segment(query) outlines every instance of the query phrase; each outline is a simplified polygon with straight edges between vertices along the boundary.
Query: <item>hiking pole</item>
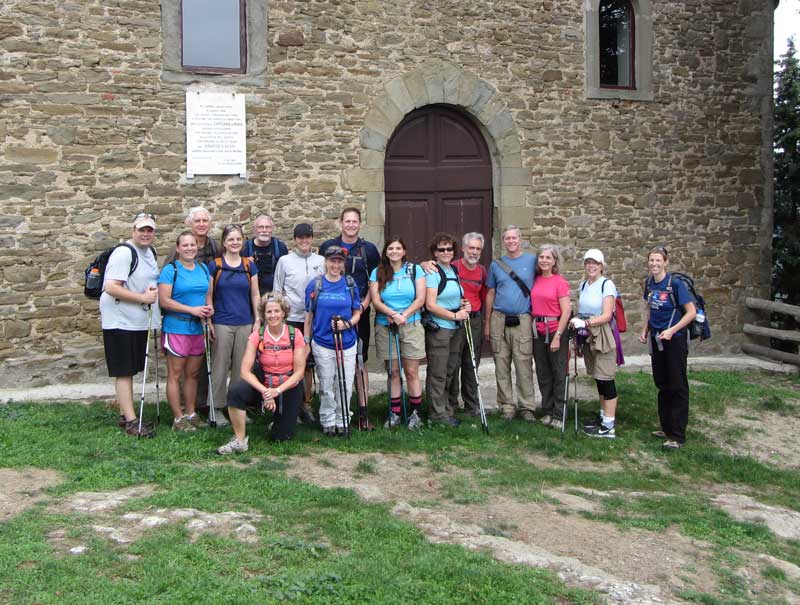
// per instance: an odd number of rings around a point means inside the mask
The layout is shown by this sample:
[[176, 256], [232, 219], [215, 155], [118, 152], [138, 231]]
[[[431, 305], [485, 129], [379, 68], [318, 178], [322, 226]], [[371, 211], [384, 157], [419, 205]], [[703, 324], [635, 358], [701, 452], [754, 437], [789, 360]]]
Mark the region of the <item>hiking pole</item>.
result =
[[365, 377], [366, 369], [363, 357], [363, 341], [357, 336], [356, 376], [357, 388], [356, 387], [359, 412], [359, 429], [366, 431], [372, 430], [368, 416], [368, 395]]
[[392, 324], [387, 325], [389, 338], [388, 345], [388, 354], [389, 356], [387, 368], [387, 427], [392, 428], [391, 424], [392, 416], [392, 400], [391, 396], [392, 370], [392, 348], [393, 344], [392, 339]]
[[210, 346], [210, 330], [208, 324], [208, 320], [203, 321], [205, 358], [207, 371], [208, 383], [208, 397], [209, 403], [208, 422], [210, 427], [216, 428], [217, 424], [216, 419], [216, 413], [214, 405], [211, 371], [211, 363], [210, 359], [211, 355]]
[[152, 306], [148, 304], [148, 325], [144, 364], [142, 382], [142, 386], [138, 418], [137, 439], [141, 439], [145, 394], [146, 382], [147, 374], [149, 353], [150, 333], [152, 325]]
[[564, 395], [562, 405], [561, 441], [564, 437], [566, 418], [567, 420], [567, 404], [569, 395], [570, 373], [570, 359], [571, 347], [574, 346], [573, 332], [571, 328], [568, 328], [567, 335], [567, 347], [566, 370], [566, 375]]
[[463, 324], [464, 328], [474, 375], [476, 381], [480, 418], [483, 429], [486, 435], [489, 435], [489, 430], [484, 403], [481, 392], [480, 381], [478, 375], [474, 346], [474, 342], [472, 336], [470, 319], [468, 317]]
[[395, 323], [394, 328], [391, 334], [394, 338], [400, 386], [401, 402], [401, 417], [404, 425], [408, 425], [408, 407], [404, 383], [404, 378], [400, 347], [399, 328]]
[[343, 434], [349, 438], [349, 419], [348, 415], [349, 409], [349, 402], [346, 401], [346, 387], [344, 365], [344, 355], [342, 334], [338, 329], [337, 325], [339, 321], [343, 321], [340, 316], [333, 316], [334, 326], [334, 330], [333, 334], [336, 365], [336, 377], [339, 393], [340, 405], [340, 409], [342, 416], [342, 424]]
[[575, 338], [575, 353], [573, 357], [574, 359], [574, 418], [575, 434], [578, 435], [578, 387], [577, 383], [578, 371], [578, 363], [577, 344], [577, 335]]
[[160, 389], [159, 384], [160, 360], [158, 340], [158, 332], [156, 328], [153, 328], [152, 332], [154, 344], [154, 350], [156, 359], [155, 368], [156, 403], [157, 419], [156, 426], [160, 426]]

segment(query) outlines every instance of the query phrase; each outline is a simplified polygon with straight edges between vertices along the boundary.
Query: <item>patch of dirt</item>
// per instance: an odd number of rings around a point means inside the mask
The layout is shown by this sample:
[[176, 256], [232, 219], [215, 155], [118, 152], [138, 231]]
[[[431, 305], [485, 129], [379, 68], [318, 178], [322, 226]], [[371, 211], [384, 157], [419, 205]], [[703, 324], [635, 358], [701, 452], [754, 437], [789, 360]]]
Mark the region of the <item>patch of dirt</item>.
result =
[[[613, 525], [587, 519], [581, 513], [600, 511], [602, 499], [620, 492], [602, 492], [577, 488], [543, 490], [543, 502], [521, 502], [505, 496], [490, 496], [486, 504], [459, 504], [442, 499], [441, 482], [467, 472], [450, 468], [444, 473], [432, 473], [425, 455], [394, 456], [375, 453], [367, 456], [330, 452], [319, 455], [293, 460], [287, 472], [289, 476], [321, 486], [350, 488], [367, 500], [394, 504], [393, 513], [416, 524], [431, 541], [459, 544], [473, 550], [488, 551], [499, 560], [552, 569], [568, 584], [601, 591], [614, 603], [637, 605], [677, 602], [672, 595], [686, 588], [702, 587], [706, 591], [716, 586], [716, 578], [703, 551], [705, 545], [672, 531], [657, 533], [635, 529], [623, 530]], [[368, 466], [375, 472], [357, 472], [364, 467], [363, 460], [369, 460]], [[602, 470], [609, 471], [611, 465], [603, 465]], [[624, 493], [628, 497], [645, 494]], [[420, 501], [426, 502], [425, 506], [413, 505]]]
[[[258, 541], [258, 531], [255, 524], [269, 518], [257, 513], [248, 513], [228, 511], [219, 513], [208, 513], [191, 508], [179, 509], [150, 507], [140, 512], [119, 513], [115, 510], [129, 501], [143, 498], [155, 493], [156, 487], [149, 485], [143, 485], [107, 492], [79, 492], [51, 506], [50, 510], [57, 513], [87, 515], [91, 520], [90, 528], [96, 533], [119, 545], [128, 545], [139, 539], [150, 529], [173, 524], [182, 524], [189, 533], [192, 543], [202, 535], [208, 533], [224, 537], [230, 537], [246, 543], [252, 543]], [[48, 540], [58, 553], [78, 555], [85, 553], [89, 548], [78, 539], [70, 536], [66, 528], [58, 528], [48, 533]]]
[[733, 494], [721, 494], [712, 499], [713, 503], [722, 509], [738, 521], [760, 523], [765, 524], [774, 535], [786, 539], [800, 540], [800, 512], [780, 507], [765, 505], [745, 495]]
[[63, 482], [62, 476], [57, 472], [52, 470], [32, 468], [16, 469], [0, 468], [0, 484], [3, 488], [0, 492], [0, 523], [8, 520], [40, 501], [46, 499], [45, 490]]
[[748, 455], [761, 462], [783, 468], [794, 469], [800, 468], [800, 450], [797, 446], [797, 435], [800, 430], [800, 415], [795, 414], [785, 415], [764, 410], [749, 410], [738, 405], [727, 407], [722, 417], [703, 417], [703, 424], [710, 429], [703, 431], [718, 447], [734, 455]]

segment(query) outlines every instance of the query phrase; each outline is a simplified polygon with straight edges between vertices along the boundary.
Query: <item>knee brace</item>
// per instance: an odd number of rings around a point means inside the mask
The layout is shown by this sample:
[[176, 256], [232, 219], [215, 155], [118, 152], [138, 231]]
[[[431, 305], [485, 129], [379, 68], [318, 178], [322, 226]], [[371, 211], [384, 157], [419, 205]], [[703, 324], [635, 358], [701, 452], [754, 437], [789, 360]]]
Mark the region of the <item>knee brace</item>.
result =
[[596, 380], [598, 394], [606, 400], [615, 399], [617, 396], [617, 392], [614, 380]]

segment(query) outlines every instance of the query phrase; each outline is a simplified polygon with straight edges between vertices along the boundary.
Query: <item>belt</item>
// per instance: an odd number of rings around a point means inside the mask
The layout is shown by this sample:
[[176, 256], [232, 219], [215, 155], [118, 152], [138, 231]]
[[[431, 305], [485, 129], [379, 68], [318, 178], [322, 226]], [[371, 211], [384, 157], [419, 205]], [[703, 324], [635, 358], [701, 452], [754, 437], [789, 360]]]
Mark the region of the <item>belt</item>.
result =
[[559, 321], [561, 318], [561, 316], [535, 316], [534, 315], [533, 320], [538, 323], [542, 323], [555, 321]]
[[536, 323], [544, 323], [545, 327], [545, 344], [550, 344], [550, 322], [554, 321], [558, 321], [562, 318], [560, 316], [556, 317], [540, 316], [534, 316], [532, 330], [534, 339], [539, 339], [538, 331], [536, 328]]
[[476, 318], [481, 316], [481, 311], [476, 311], [474, 312], [470, 312], [469, 315], [470, 318]]

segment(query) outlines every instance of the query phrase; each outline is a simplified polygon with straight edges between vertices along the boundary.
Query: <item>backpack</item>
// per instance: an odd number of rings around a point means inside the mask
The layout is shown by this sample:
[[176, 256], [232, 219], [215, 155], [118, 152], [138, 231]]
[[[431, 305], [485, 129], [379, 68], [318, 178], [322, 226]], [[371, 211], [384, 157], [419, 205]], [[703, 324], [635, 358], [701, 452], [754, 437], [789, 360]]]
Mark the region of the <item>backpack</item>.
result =
[[[440, 281], [437, 288], [437, 297], [441, 295], [446, 288], [447, 284], [447, 281], [455, 281], [461, 290], [460, 278], [457, 267], [453, 264], [450, 265], [450, 267], [453, 271], [456, 277], [448, 277], [442, 268], [436, 263], [436, 267], [440, 277]], [[463, 295], [463, 288], [462, 293]]]
[[[612, 319], [616, 324], [616, 328], [619, 333], [624, 333], [627, 329], [627, 319], [626, 321], [624, 306], [618, 291], [615, 301], [614, 310], [612, 314]], [[605, 278], [601, 285], [601, 299], [603, 295], [605, 284], [610, 278]], [[582, 283], [580, 288], [582, 293], [587, 283], [586, 279]]]
[[215, 273], [213, 284], [214, 288], [214, 295], [216, 295], [217, 286], [223, 271], [229, 271], [237, 273], [245, 273], [249, 281], [251, 276], [250, 271], [250, 262], [248, 257], [241, 257], [244, 269], [227, 267], [223, 265], [221, 256], [214, 259], [217, 269]]
[[[710, 326], [707, 317], [705, 307], [705, 301], [702, 295], [696, 290], [694, 281], [689, 275], [679, 272], [668, 273], [668, 280], [666, 289], [669, 294], [671, 302], [673, 306], [673, 316], [676, 309], [681, 311], [682, 316], [684, 311], [678, 305], [677, 298], [672, 287], [672, 280], [676, 279], [683, 282], [695, 305], [697, 314], [694, 320], [686, 328], [692, 340], [699, 338], [701, 341], [709, 339], [711, 336]], [[645, 282], [645, 295], [648, 300], [651, 293], [650, 289], [654, 283], [654, 279], [651, 275]]]
[[[129, 248], [131, 252], [131, 262], [128, 275], [130, 276], [136, 269], [138, 265], [138, 253], [133, 245], [125, 242], [110, 247], [99, 254], [86, 268], [84, 274], [84, 294], [87, 298], [99, 300], [102, 294], [107, 266], [110, 257], [115, 250], [121, 246]], [[157, 251], [151, 246], [150, 249], [157, 260]]]
[[[178, 260], [176, 259], [171, 262], [174, 268], [172, 283], [173, 288], [177, 280], [178, 274]], [[195, 263], [202, 268], [207, 278], [210, 278], [210, 274], [205, 264], [198, 262]]]
[[[316, 311], [318, 295], [322, 288], [323, 276], [316, 276], [314, 288], [310, 296], [310, 311], [315, 314]], [[355, 302], [358, 300], [356, 294], [356, 285], [352, 276], [346, 273], [344, 276], [349, 293], [351, 297], [351, 302]]]
[[289, 332], [289, 346], [276, 346], [274, 345], [267, 347], [264, 342], [264, 335], [266, 328], [266, 322], [264, 321], [260, 323], [259, 332], [259, 343], [256, 356], [254, 360], [252, 372], [257, 377], [260, 382], [265, 384], [266, 380], [263, 370], [259, 362], [258, 353], [262, 353], [268, 348], [275, 351], [284, 350], [293, 350], [295, 342], [295, 327], [287, 324]]

